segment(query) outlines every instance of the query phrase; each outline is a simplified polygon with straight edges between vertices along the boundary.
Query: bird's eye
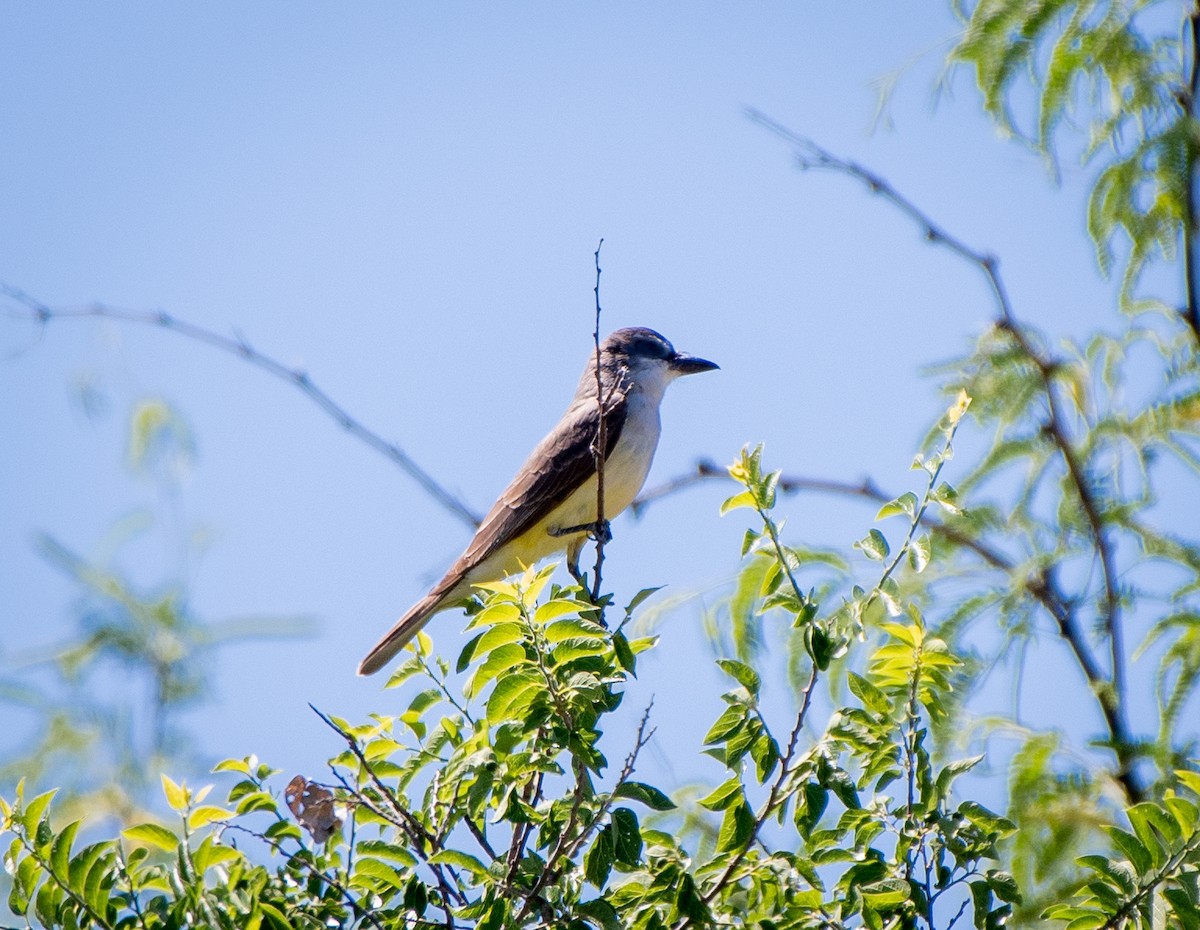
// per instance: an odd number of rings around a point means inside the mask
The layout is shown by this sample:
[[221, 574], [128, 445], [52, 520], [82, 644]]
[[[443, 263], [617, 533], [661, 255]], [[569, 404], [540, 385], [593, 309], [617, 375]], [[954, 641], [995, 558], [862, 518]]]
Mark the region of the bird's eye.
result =
[[631, 354], [649, 358], [666, 359], [672, 354], [671, 349], [659, 341], [644, 337], [636, 340], [631, 346]]

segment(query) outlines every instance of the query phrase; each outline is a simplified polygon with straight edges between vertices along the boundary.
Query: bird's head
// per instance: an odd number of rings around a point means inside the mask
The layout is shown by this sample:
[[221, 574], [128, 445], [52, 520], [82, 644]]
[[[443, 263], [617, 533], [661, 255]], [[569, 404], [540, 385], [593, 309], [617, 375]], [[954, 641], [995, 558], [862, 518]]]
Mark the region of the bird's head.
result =
[[636, 383], [648, 389], [665, 389], [666, 384], [678, 377], [718, 369], [718, 365], [708, 360], [677, 351], [668, 340], [654, 330], [643, 327], [630, 327], [615, 330], [602, 342], [601, 349], [604, 367], [624, 368]]

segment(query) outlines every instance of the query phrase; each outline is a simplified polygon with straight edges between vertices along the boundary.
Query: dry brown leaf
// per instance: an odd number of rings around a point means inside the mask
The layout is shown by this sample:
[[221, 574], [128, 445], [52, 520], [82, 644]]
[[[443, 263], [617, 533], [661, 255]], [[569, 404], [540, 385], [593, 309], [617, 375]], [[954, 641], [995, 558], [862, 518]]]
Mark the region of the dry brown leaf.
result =
[[284, 794], [287, 805], [297, 820], [310, 834], [317, 843], [324, 843], [341, 829], [343, 821], [335, 814], [334, 797], [330, 790], [314, 782], [310, 782], [303, 775], [296, 775], [285, 788]]

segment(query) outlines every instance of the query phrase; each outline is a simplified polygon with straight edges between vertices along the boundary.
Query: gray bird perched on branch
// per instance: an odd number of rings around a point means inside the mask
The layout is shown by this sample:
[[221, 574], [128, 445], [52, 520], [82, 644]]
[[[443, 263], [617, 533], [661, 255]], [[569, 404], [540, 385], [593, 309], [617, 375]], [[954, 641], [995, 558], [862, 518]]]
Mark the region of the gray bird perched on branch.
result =
[[[395, 626], [374, 646], [359, 666], [359, 675], [371, 675], [385, 666], [421, 629], [435, 613], [455, 605], [471, 594], [472, 585], [499, 579], [565, 548], [571, 572], [578, 577], [578, 557], [590, 534], [607, 534], [607, 520], [625, 510], [638, 494], [650, 469], [660, 434], [659, 408], [667, 385], [677, 377], [719, 368], [715, 363], [676, 351], [669, 341], [650, 328], [634, 327], [615, 330], [600, 344], [598, 380], [596, 355], [592, 355], [570, 404], [560, 421], [536, 448], [481, 523], [469, 546], [432, 590], [408, 610]], [[599, 524], [596, 449], [601, 430], [599, 397], [603, 397], [603, 431], [605, 436], [603, 522]]]

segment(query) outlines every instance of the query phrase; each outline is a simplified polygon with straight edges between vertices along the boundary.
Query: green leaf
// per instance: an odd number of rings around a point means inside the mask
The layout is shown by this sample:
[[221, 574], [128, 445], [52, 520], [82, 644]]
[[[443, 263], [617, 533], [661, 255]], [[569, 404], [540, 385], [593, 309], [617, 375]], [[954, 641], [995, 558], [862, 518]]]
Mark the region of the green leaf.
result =
[[828, 804], [828, 790], [817, 782], [806, 782], [803, 791], [804, 804], [797, 806], [796, 817], [796, 827], [804, 837], [809, 837], [818, 823]]
[[730, 497], [723, 502], [719, 511], [720, 515], [723, 516], [739, 508], [756, 508], [756, 502], [755, 496], [752, 491], [747, 490], [739, 493]]
[[1194, 793], [1200, 797], [1200, 772], [1194, 772], [1189, 770], [1177, 769], [1175, 772], [1176, 777]]
[[579, 602], [567, 599], [555, 599], [546, 602], [538, 607], [535, 613], [534, 619], [536, 623], [545, 626], [562, 617], [578, 613], [582, 606]]
[[544, 629], [544, 635], [548, 643], [556, 643], [564, 640], [578, 638], [604, 639], [608, 635], [606, 630], [598, 624], [585, 619], [576, 617], [577, 618], [563, 619], [553, 623]]
[[393, 867], [378, 859], [363, 856], [355, 862], [353, 880], [355, 884], [361, 885], [376, 882], [384, 884], [401, 891], [405, 887], [406, 879]]
[[416, 857], [407, 849], [401, 846], [381, 840], [365, 840], [358, 843], [358, 850], [361, 854], [390, 860], [410, 869], [415, 869], [418, 863]]
[[188, 828], [194, 830], [206, 825], [215, 821], [229, 820], [234, 816], [232, 812], [216, 806], [204, 805], [192, 810], [188, 818]]
[[735, 775], [717, 787], [698, 803], [707, 809], [714, 811], [726, 809], [742, 797], [742, 783]]
[[483, 689], [488, 683], [501, 674], [511, 672], [513, 668], [525, 660], [526, 655], [524, 646], [514, 643], [498, 647], [492, 651], [484, 662], [477, 668], [468, 685], [467, 692], [469, 697], [474, 697], [481, 693]]
[[[69, 874], [69, 883], [73, 889], [79, 890], [84, 887], [87, 877], [96, 862], [109, 848], [109, 842], [99, 842], [88, 845], [71, 859]], [[167, 851], [175, 851], [178, 845], [178, 841], [172, 833], [171, 836], [172, 843]]]
[[985, 756], [981, 754], [970, 758], [952, 762], [946, 765], [937, 775], [936, 784], [939, 796], [945, 798], [948, 794], [953, 781], [962, 774], [970, 770], [984, 760]]
[[208, 835], [191, 855], [197, 871], [200, 875], [212, 868], [243, 858], [243, 854], [239, 849], [214, 842], [213, 837]]
[[657, 788], [640, 782], [627, 781], [617, 786], [612, 795], [613, 798], [622, 798], [636, 801], [655, 811], [663, 811], [675, 809], [676, 806], [667, 795]]
[[636, 665], [635, 653], [623, 632], [617, 631], [612, 635], [612, 643], [615, 655], [621, 667], [632, 674]]
[[28, 856], [20, 860], [16, 868], [9, 897], [9, 906], [15, 913], [25, 914], [32, 900], [34, 891], [42, 873], [34, 856]]
[[1118, 828], [1109, 826], [1104, 829], [1116, 845], [1126, 856], [1139, 874], [1143, 874], [1149, 871], [1152, 866], [1152, 858], [1149, 852], [1142, 844], [1139, 839], [1132, 834]]
[[626, 616], [630, 615], [646, 600], [655, 593], [665, 586], [656, 586], [639, 590], [634, 596], [626, 607], [625, 612]]
[[523, 629], [521, 625], [514, 622], [497, 624], [489, 628], [479, 640], [474, 651], [474, 657], [484, 657], [490, 654], [497, 647], [520, 641], [523, 635]]
[[72, 844], [82, 821], [73, 821], [63, 828], [54, 839], [51, 851], [50, 862], [54, 874], [60, 878], [65, 878], [69, 873], [69, 863]]
[[704, 738], [703, 743], [709, 745], [725, 741], [746, 723], [746, 707], [739, 705], [730, 705], [712, 726]]
[[586, 879], [598, 889], [603, 890], [612, 868], [615, 856], [615, 833], [610, 823], [600, 830], [587, 853], [584, 862], [584, 870]]
[[295, 930], [296, 924], [274, 905], [265, 901], [259, 900], [257, 904], [274, 930]]
[[930, 562], [932, 555], [932, 549], [931, 538], [929, 534], [923, 534], [913, 539], [908, 550], [909, 561], [915, 572], [919, 574], [923, 572]]
[[750, 753], [756, 764], [756, 772], [759, 782], [763, 784], [773, 771], [781, 758], [777, 742], [765, 729], [752, 743]]
[[615, 833], [614, 858], [617, 863], [633, 868], [639, 866], [643, 846], [637, 815], [629, 808], [618, 808], [612, 812], [612, 823]]
[[[473, 617], [468, 625], [468, 629], [494, 625], [498, 623], [517, 621], [521, 616], [521, 611], [519, 605], [510, 601], [501, 601], [489, 605]], [[504, 582], [499, 582], [494, 585], [490, 583], [475, 586], [487, 589], [495, 587], [502, 588], [504, 593], [515, 593], [512, 585]]]
[[[690, 873], [682, 872], [676, 886], [670, 921], [673, 926], [685, 922], [690, 925], [703, 926], [710, 923], [706, 905], [702, 897], [697, 891], [694, 878]], [[761, 923], [765, 930], [768, 922], [763, 920]]]
[[916, 495], [911, 492], [906, 492], [899, 497], [884, 505], [876, 515], [875, 520], [878, 521], [891, 516], [904, 514], [910, 517], [914, 516], [919, 503]]
[[442, 850], [429, 858], [430, 864], [443, 864], [465, 869], [477, 877], [487, 875], [487, 868], [475, 857], [463, 852], [455, 850]]
[[403, 896], [403, 902], [405, 909], [413, 912], [419, 917], [423, 915], [428, 905], [428, 889], [415, 874], [406, 885]]
[[1004, 838], [1016, 832], [1016, 825], [1006, 818], [996, 814], [974, 801], [966, 801], [957, 808], [960, 813], [986, 833], [995, 835], [999, 838]]
[[885, 693], [863, 677], [850, 670], [848, 674], [848, 683], [850, 691], [860, 700], [867, 709], [882, 717], [890, 717], [892, 709], [891, 702]]
[[[281, 842], [287, 838], [299, 843], [303, 841], [303, 836], [298, 825], [290, 821], [284, 820], [278, 820], [264, 830], [264, 835], [270, 839]], [[360, 810], [356, 816], [360, 825], [368, 822], [385, 823], [381, 818], [373, 821], [368, 818], [377, 816], [366, 810]]]
[[508, 902], [503, 898], [498, 898], [491, 906], [484, 917], [476, 926], [475, 930], [499, 930], [503, 927], [509, 912]]
[[188, 794], [185, 788], [178, 784], [164, 773], [160, 775], [165, 796], [170, 807], [174, 810], [181, 813], [186, 810], [188, 803]]
[[890, 909], [908, 900], [910, 892], [908, 883], [902, 879], [896, 878], [889, 878], [860, 886], [859, 890], [870, 907], [877, 910]]
[[52, 789], [33, 798], [24, 806], [21, 819], [27, 833], [35, 835], [45, 812], [49, 806], [58, 789]]
[[218, 763], [212, 770], [213, 773], [229, 771], [237, 772], [246, 775], [250, 775], [250, 767], [246, 760], [240, 759], [225, 759]]
[[830, 637], [821, 623], [813, 623], [804, 627], [804, 637], [806, 649], [819, 671], [826, 671], [837, 650], [837, 645]]
[[761, 679], [757, 672], [749, 666], [737, 660], [726, 658], [716, 660], [718, 666], [745, 687], [753, 697], [757, 697], [761, 686]]
[[755, 822], [753, 814], [744, 798], [740, 796], [735, 803], [726, 809], [718, 835], [717, 844], [717, 853], [743, 849], [751, 837]]
[[83, 897], [96, 913], [101, 914], [106, 913], [109, 904], [108, 893], [114, 882], [113, 870], [114, 856], [109, 843], [105, 843], [100, 855], [96, 857], [87, 873], [83, 887]]
[[579, 913], [604, 930], [623, 930], [624, 925], [619, 918], [616, 910], [610, 903], [602, 898], [598, 898], [578, 905], [577, 909]]
[[277, 805], [275, 799], [265, 791], [254, 791], [240, 798], [235, 813], [240, 816], [255, 811], [265, 810], [273, 813], [277, 811]]
[[173, 832], [159, 825], [151, 823], [144, 823], [123, 830], [121, 835], [132, 841], [152, 846], [168, 852], [174, 852], [178, 847], [180, 840]]
[[34, 899], [34, 907], [35, 913], [43, 925], [47, 927], [61, 926], [58, 916], [59, 907], [64, 897], [64, 893], [60, 887], [52, 881], [48, 881], [41, 886]]
[[885, 537], [879, 530], [872, 528], [867, 536], [855, 543], [854, 547], [862, 551], [868, 558], [878, 561], [885, 559], [890, 553], [890, 548]]
[[1000, 870], [988, 870], [986, 874], [987, 882], [989, 886], [1002, 901], [1020, 904], [1022, 900], [1019, 888], [1015, 879], [1009, 872]]
[[532, 673], [521, 673], [503, 677], [498, 680], [487, 702], [487, 715], [490, 722], [495, 724], [511, 720], [523, 710], [527, 708], [542, 690], [543, 682]]
[[[463, 673], [470, 665], [474, 658], [476, 650], [486, 631], [484, 631], [474, 636], [465, 644], [460, 653], [456, 662], [456, 673]], [[416, 662], [419, 671], [420, 669], [420, 663]], [[390, 679], [388, 685], [392, 687], [392, 682]]]
[[591, 637], [575, 637], [562, 641], [553, 648], [552, 653], [556, 665], [563, 665], [581, 657], [602, 655], [607, 651], [608, 647], [604, 640]]

